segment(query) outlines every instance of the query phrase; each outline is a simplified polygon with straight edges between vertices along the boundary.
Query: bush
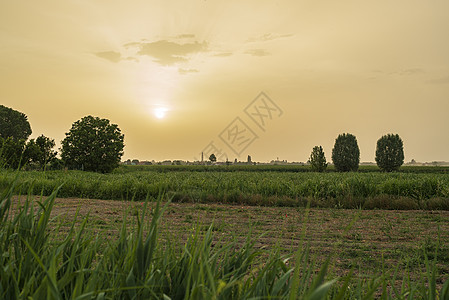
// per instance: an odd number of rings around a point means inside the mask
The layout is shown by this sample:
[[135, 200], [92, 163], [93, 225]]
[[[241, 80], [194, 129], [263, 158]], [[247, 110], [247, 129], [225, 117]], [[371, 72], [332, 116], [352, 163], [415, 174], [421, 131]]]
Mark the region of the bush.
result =
[[377, 141], [376, 154], [375, 160], [379, 168], [383, 171], [389, 172], [398, 170], [404, 161], [403, 141], [398, 134], [389, 134], [383, 136]]
[[336, 140], [332, 152], [332, 160], [336, 170], [340, 172], [357, 171], [359, 166], [360, 158], [360, 152], [356, 138], [353, 134], [345, 133], [339, 135]]

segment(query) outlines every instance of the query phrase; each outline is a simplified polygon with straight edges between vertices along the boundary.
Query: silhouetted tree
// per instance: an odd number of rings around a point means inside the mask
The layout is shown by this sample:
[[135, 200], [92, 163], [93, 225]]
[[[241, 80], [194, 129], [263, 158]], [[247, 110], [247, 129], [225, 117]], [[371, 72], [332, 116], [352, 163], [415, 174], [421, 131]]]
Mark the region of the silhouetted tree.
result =
[[211, 154], [209, 158], [210, 161], [212, 162], [216, 162], [217, 158], [216, 158], [215, 154]]
[[10, 108], [0, 105], [0, 137], [6, 139], [10, 137], [16, 140], [22, 140], [26, 141], [32, 132], [30, 125], [25, 114]]
[[322, 172], [327, 168], [327, 164], [324, 152], [322, 148], [322, 146], [315, 146], [312, 151], [309, 160], [313, 171]]
[[398, 170], [404, 161], [403, 141], [398, 134], [388, 134], [383, 136], [377, 141], [376, 154], [375, 160], [379, 168], [383, 171], [389, 172]]
[[341, 172], [356, 171], [358, 170], [360, 159], [360, 152], [356, 138], [353, 134], [345, 133], [339, 135], [336, 140], [332, 152], [332, 160], [336, 170]]
[[54, 139], [49, 138], [43, 135], [41, 135], [35, 139], [31, 139], [26, 145], [25, 152], [25, 157], [28, 163], [37, 165], [40, 169], [44, 169], [46, 165], [51, 163], [56, 156], [57, 152], [53, 150], [55, 143]]
[[23, 159], [24, 155], [25, 145], [25, 139], [20, 139], [18, 140], [11, 137], [6, 138], [0, 137], [0, 167], [7, 168], [17, 169], [25, 164], [26, 159]]

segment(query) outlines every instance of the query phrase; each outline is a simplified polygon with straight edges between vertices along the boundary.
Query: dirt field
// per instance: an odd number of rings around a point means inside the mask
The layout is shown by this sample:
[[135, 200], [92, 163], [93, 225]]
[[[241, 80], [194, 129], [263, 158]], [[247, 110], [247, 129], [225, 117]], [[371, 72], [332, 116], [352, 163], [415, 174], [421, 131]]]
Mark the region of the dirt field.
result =
[[[449, 278], [449, 211], [402, 211], [323, 209], [311, 209], [307, 212], [304, 208], [266, 207], [211, 204], [171, 203], [162, 216], [160, 230], [161, 241], [174, 240], [183, 243], [192, 230], [206, 231], [212, 224], [216, 240], [228, 240], [232, 238], [243, 240], [250, 234], [257, 242], [256, 246], [270, 249], [277, 245], [288, 255], [293, 256], [300, 243], [301, 237], [305, 232], [304, 243], [310, 245], [311, 252], [316, 255], [316, 260], [320, 261], [332, 254], [333, 272], [338, 275], [342, 275], [354, 267], [357, 273], [361, 270], [363, 274], [369, 275], [372, 270], [380, 270], [383, 263], [387, 269], [393, 269], [398, 265], [400, 274], [404, 275], [408, 267], [413, 277], [418, 277], [423, 270], [424, 252], [427, 251], [429, 258], [433, 259], [438, 243], [440, 249], [437, 255], [437, 263], [440, 274], [438, 284]], [[112, 239], [116, 236], [126, 213], [131, 227], [142, 210], [143, 202], [132, 202], [78, 199], [65, 199], [57, 198], [52, 214], [57, 217], [54, 222], [60, 220], [67, 224], [72, 222], [78, 210], [78, 221], [82, 220], [89, 214], [88, 230], [99, 233]], [[63, 236], [67, 227], [62, 226], [61, 232], [53, 232], [57, 236]], [[151, 212], [156, 203], [150, 203], [147, 214]], [[352, 223], [352, 228], [346, 229]]]

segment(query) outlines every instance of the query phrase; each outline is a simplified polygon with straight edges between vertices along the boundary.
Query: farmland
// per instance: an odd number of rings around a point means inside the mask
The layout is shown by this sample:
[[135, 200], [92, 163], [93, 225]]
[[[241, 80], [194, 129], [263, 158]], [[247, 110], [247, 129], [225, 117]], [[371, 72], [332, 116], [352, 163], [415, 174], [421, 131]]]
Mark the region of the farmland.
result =
[[322, 173], [306, 172], [304, 168], [285, 168], [283, 173], [278, 166], [263, 167], [258, 170], [256, 166], [243, 166], [239, 168], [221, 168], [214, 166], [181, 166], [153, 166], [156, 168], [125, 168], [111, 174], [102, 174], [77, 171], [25, 172], [18, 173], [7, 171], [0, 171], [0, 186], [8, 186], [15, 180], [19, 181], [21, 190], [15, 193], [27, 193], [31, 191], [35, 194], [50, 195], [57, 187], [61, 186], [58, 195], [62, 197], [72, 197], [114, 200], [144, 200], [148, 196], [153, 200], [162, 192], [171, 196], [174, 202], [203, 203], [234, 203], [250, 205], [305, 207], [309, 202], [312, 207], [336, 208], [393, 209], [406, 209], [449, 210], [449, 174], [446, 169], [435, 169], [437, 173], [432, 173], [427, 169], [423, 172], [382, 173], [368, 169], [364, 172], [339, 173], [335, 172]]
[[[204, 166], [156, 166], [148, 168], [120, 168], [110, 175], [77, 171], [15, 172], [4, 170], [0, 171], [0, 185], [2, 190], [1, 219], [2, 268], [0, 291], [3, 298], [20, 298], [20, 296], [64, 298], [87, 298], [172, 299], [191, 298], [244, 299], [253, 297], [312, 298], [323, 292], [333, 299], [343, 294], [342, 299], [370, 299], [382, 296], [394, 298], [433, 299], [439, 293], [449, 293], [449, 226], [449, 175], [444, 168], [432, 173], [424, 169], [419, 172], [382, 173], [369, 169], [354, 173], [312, 173], [303, 168], [282, 170], [278, 166], [257, 170], [252, 166], [240, 166], [236, 169]], [[161, 211], [159, 205], [166, 205]]]

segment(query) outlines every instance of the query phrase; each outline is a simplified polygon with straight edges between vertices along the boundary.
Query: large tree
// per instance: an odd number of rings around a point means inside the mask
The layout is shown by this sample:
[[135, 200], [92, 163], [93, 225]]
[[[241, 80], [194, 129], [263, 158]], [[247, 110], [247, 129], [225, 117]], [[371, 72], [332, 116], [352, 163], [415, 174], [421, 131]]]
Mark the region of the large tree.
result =
[[61, 156], [66, 166], [72, 169], [80, 169], [88, 171], [102, 172], [103, 173], [110, 172], [117, 167], [123, 154], [124, 144], [124, 136], [116, 124], [111, 124], [109, 120], [91, 116], [87, 116], [72, 124], [72, 127], [62, 142]]
[[375, 159], [378, 166], [381, 170], [386, 172], [397, 171], [403, 163], [404, 161], [403, 141], [398, 134], [388, 134], [383, 136], [377, 141], [376, 154]]
[[31, 127], [27, 119], [27, 116], [23, 113], [7, 107], [0, 105], [0, 137], [6, 139], [10, 137], [16, 140], [27, 140], [32, 132]]
[[332, 160], [337, 171], [344, 172], [353, 171], [357, 171], [359, 166], [360, 158], [360, 152], [356, 138], [353, 134], [345, 133], [339, 135], [336, 140], [332, 152]]

